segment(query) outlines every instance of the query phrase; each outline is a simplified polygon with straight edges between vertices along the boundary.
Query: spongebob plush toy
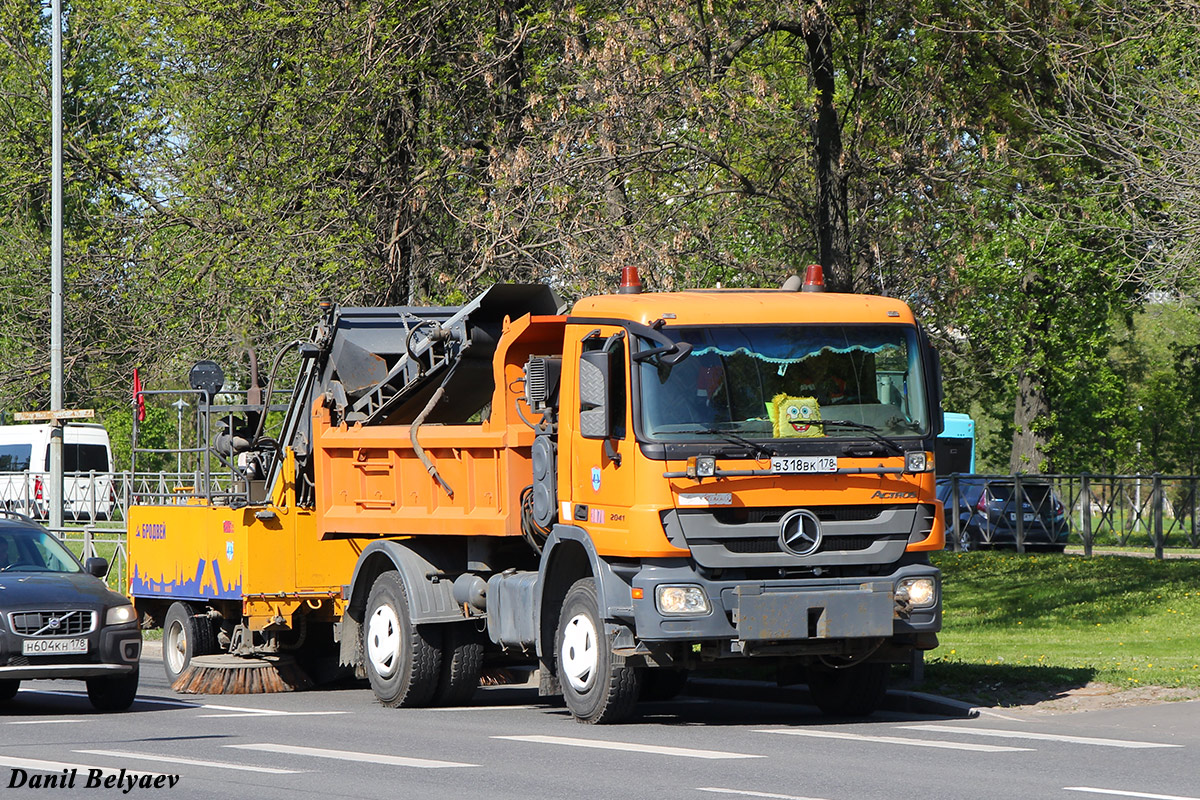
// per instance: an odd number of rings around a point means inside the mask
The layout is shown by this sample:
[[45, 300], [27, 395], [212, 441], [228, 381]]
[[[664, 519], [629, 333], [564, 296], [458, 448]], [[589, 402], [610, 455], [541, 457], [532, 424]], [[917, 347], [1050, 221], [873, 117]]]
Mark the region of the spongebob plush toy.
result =
[[810, 424], [821, 419], [819, 403], [814, 397], [793, 397], [782, 393], [775, 396], [767, 406], [768, 414], [773, 426], [773, 437], [778, 438], [801, 437], [818, 437], [823, 435], [822, 426]]

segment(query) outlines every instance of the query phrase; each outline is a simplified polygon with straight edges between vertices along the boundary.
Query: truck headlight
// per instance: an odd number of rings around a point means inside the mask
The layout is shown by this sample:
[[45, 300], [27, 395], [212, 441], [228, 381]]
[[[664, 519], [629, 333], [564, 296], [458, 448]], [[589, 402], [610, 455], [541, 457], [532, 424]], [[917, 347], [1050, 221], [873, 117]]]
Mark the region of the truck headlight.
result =
[[934, 578], [922, 577], [920, 578], [909, 578], [901, 580], [897, 585], [896, 594], [897, 599], [906, 599], [911, 608], [925, 608], [934, 606], [937, 602], [937, 587]]
[[659, 612], [665, 615], [705, 615], [711, 612], [707, 597], [700, 586], [692, 585], [659, 585], [655, 591], [656, 605]]
[[911, 473], [921, 473], [933, 470], [933, 459], [930, 453], [923, 451], [911, 451], [905, 453], [905, 471]]
[[107, 608], [105, 616], [105, 625], [114, 625], [132, 622], [136, 619], [136, 613], [133, 606], [129, 604]]

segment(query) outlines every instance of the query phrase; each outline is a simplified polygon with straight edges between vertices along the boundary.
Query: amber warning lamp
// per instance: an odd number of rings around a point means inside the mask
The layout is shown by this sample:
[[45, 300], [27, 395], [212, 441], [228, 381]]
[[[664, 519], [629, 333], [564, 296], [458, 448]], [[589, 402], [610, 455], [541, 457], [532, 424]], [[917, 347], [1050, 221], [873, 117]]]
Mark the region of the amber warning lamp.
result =
[[802, 290], [804, 292], [824, 292], [825, 288], [823, 276], [823, 269], [821, 265], [815, 264], [809, 264], [806, 269]]
[[622, 272], [621, 283], [619, 289], [619, 293], [624, 294], [636, 294], [642, 292], [642, 285], [637, 267], [631, 266], [624, 266]]

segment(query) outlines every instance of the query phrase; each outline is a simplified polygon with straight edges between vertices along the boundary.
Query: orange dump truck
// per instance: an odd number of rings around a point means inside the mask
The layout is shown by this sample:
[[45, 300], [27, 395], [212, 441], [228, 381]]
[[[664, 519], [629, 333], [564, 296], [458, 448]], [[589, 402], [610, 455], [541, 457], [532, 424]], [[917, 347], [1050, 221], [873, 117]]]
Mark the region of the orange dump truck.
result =
[[382, 704], [406, 706], [464, 702], [474, 691], [485, 663], [537, 662], [542, 694], [561, 694], [578, 720], [607, 723], [629, 715], [640, 697], [669, 695], [694, 668], [768, 662], [808, 681], [816, 704], [829, 714], [868, 713], [883, 699], [889, 666], [936, 646], [941, 614], [939, 574], [927, 554], [943, 548], [944, 532], [935, 494], [932, 450], [942, 424], [938, 359], [906, 304], [883, 297], [777, 290], [704, 290], [644, 294], [633, 275], [616, 294], [584, 298], [564, 314], [547, 285], [495, 286], [462, 308], [326, 308], [310, 342], [293, 345], [301, 358], [296, 386], [275, 436], [263, 433], [270, 401], [220, 406], [210, 368], [193, 370], [193, 389], [212, 424], [213, 457], [233, 467], [238, 481], [220, 490], [199, 474], [196, 486], [146, 496], [129, 511], [130, 594], [148, 623], [163, 625], [167, 674], [177, 679], [196, 655], [289, 653], [313, 672], [323, 664], [364, 673]]

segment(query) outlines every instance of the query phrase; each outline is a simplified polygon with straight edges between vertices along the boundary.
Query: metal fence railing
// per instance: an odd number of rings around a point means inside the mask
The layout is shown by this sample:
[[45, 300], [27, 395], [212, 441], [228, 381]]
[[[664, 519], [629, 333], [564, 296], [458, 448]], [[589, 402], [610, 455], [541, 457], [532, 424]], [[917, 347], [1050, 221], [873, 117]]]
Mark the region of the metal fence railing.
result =
[[946, 510], [947, 539], [955, 549], [1008, 545], [1022, 552], [1033, 549], [1061, 549], [1065, 546], [1081, 547], [1087, 556], [1096, 548], [1110, 547], [1152, 550], [1155, 558], [1164, 558], [1171, 549], [1200, 549], [1200, 530], [1197, 526], [1199, 476], [1143, 475], [954, 475], [938, 479], [938, 494]]

